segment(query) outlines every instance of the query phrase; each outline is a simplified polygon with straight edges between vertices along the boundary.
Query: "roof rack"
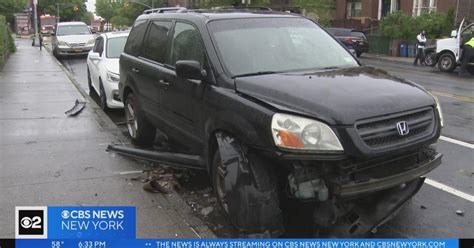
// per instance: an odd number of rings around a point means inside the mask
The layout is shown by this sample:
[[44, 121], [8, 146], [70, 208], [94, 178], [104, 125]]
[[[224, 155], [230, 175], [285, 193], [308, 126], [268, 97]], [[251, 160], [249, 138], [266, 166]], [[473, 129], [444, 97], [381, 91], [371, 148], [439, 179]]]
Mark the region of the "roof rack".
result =
[[144, 11], [143, 14], [159, 13], [172, 12], [183, 12], [187, 10], [186, 8], [182, 7], [165, 7], [163, 8], [159, 8], [149, 9]]
[[212, 9], [223, 10], [252, 10], [269, 11], [273, 11], [271, 8], [263, 6], [223, 6], [219, 7], [216, 7]]

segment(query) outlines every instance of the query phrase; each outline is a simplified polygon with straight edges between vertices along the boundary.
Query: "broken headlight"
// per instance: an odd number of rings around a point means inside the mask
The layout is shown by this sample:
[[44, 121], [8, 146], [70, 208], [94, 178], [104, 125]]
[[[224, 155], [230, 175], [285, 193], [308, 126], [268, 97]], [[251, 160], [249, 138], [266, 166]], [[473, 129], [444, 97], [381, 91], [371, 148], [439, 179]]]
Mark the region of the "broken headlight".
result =
[[315, 120], [281, 113], [277, 113], [273, 115], [271, 127], [273, 139], [276, 145], [283, 148], [313, 151], [342, 151], [344, 150], [336, 135], [330, 127], [323, 123]]

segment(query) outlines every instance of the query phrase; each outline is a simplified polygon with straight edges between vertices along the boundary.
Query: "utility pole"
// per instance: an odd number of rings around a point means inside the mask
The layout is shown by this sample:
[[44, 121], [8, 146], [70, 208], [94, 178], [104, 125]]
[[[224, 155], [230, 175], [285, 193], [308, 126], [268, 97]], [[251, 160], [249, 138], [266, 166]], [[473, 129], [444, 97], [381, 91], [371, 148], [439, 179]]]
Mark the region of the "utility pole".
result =
[[57, 16], [57, 22], [55, 23], [59, 23], [60, 22], [59, 11], [59, 3], [56, 3], [57, 14], [56, 18]]
[[35, 46], [40, 45], [38, 33], [38, 21], [37, 8], [38, 0], [34, 0], [33, 3], [34, 21], [34, 32], [35, 32], [34, 36], [33, 45]]

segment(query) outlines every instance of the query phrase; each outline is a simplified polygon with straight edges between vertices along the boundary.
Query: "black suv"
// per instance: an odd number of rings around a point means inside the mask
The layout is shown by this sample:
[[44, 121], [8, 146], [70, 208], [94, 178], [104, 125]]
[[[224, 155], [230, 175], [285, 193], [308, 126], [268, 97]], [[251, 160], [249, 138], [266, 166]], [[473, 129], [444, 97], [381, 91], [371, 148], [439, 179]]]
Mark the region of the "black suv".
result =
[[313, 21], [297, 15], [261, 10], [181, 10], [174, 12], [151, 11], [138, 17], [134, 24], [120, 59], [120, 94], [124, 102], [128, 129], [133, 142], [143, 146], [153, 144], [157, 129], [174, 143], [178, 143], [180, 151], [175, 156], [183, 161], [184, 166], [204, 169], [209, 172], [219, 203], [237, 229], [244, 233], [280, 235], [293, 214], [288, 202], [304, 202], [312, 207], [305, 215], [313, 221], [314, 227], [337, 236], [363, 236], [394, 216], [404, 203], [417, 193], [424, 181], [422, 176], [441, 164], [441, 155], [433, 147], [440, 135], [443, 121], [438, 100], [417, 84], [392, 76], [381, 70], [364, 66], [339, 42]]

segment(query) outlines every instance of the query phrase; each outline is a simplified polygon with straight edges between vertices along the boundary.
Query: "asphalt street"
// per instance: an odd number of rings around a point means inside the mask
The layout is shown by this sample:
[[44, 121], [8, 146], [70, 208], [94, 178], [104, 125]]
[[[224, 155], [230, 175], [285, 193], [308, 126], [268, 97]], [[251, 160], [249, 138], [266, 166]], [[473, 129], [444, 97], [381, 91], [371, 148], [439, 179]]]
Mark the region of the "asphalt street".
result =
[[[443, 164], [427, 176], [428, 180], [417, 195], [411, 200], [395, 219], [381, 227], [374, 236], [378, 237], [474, 237], [474, 168], [473, 164], [474, 158], [473, 148], [474, 138], [474, 78], [462, 78], [453, 73], [442, 73], [436, 68], [420, 66], [416, 67], [409, 64], [395, 63], [365, 58], [361, 60], [368, 65], [383, 69], [397, 76], [405, 78], [421, 85], [438, 97], [441, 103], [445, 120], [445, 127], [442, 132], [442, 138], [438, 143], [438, 150], [444, 154]], [[87, 84], [86, 61], [85, 57], [61, 59], [63, 64], [72, 74], [84, 89], [88, 90]], [[123, 111], [114, 111], [108, 115], [123, 131]], [[463, 215], [456, 214], [456, 210], [461, 210]]]

